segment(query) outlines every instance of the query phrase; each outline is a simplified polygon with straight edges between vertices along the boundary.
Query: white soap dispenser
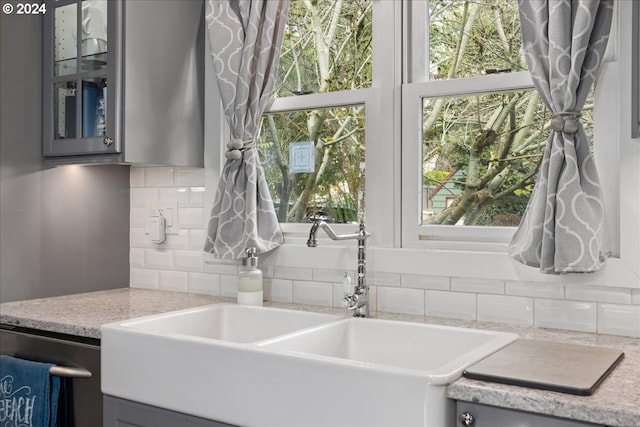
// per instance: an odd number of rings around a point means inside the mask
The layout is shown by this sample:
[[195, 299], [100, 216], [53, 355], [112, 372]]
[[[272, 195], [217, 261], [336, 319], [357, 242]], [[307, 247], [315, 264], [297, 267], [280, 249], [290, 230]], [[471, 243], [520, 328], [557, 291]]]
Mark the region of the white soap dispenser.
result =
[[261, 270], [257, 268], [258, 262], [256, 255], [256, 249], [252, 247], [246, 250], [247, 257], [243, 258], [242, 263], [238, 273], [238, 285], [237, 300], [238, 304], [251, 305], [257, 305], [261, 306], [263, 303], [263, 293], [262, 274]]

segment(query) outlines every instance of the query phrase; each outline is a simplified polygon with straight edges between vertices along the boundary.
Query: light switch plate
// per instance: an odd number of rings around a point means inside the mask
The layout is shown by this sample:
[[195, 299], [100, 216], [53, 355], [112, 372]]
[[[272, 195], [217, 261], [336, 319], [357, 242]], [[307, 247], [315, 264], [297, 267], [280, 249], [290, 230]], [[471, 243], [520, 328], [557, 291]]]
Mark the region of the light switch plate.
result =
[[177, 235], [179, 227], [178, 201], [166, 202], [147, 202], [145, 206], [146, 210], [145, 221], [145, 234], [150, 234], [151, 228], [151, 217], [161, 215], [165, 218], [165, 233], [168, 235]]

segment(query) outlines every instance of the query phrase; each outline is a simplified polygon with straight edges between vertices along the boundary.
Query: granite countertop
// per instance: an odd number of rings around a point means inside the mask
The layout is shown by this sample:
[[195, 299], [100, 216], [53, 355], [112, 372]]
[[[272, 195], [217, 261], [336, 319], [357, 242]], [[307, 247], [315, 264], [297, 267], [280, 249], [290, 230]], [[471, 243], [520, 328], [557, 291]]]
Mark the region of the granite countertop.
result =
[[[449, 385], [447, 391], [449, 398], [612, 426], [638, 426], [640, 418], [640, 339], [614, 336], [513, 326], [502, 324], [402, 315], [387, 313], [374, 313], [377, 318], [510, 332], [518, 335], [522, 338], [617, 348], [625, 352], [625, 358], [620, 364], [600, 386], [592, 396], [580, 396], [480, 381], [462, 378]], [[0, 304], [0, 323], [92, 338], [100, 338], [100, 324], [170, 311], [223, 302], [234, 302], [235, 298], [224, 298], [178, 292], [125, 288], [113, 290]], [[285, 303], [265, 303], [266, 306], [300, 310], [345, 314], [341, 309]]]
[[221, 298], [217, 297], [179, 292], [163, 291], [129, 288], [118, 289], [62, 296], [4, 303], [0, 304], [0, 324], [23, 327], [90, 338], [100, 338], [100, 325], [142, 316], [195, 307], [220, 302]]
[[631, 427], [640, 425], [640, 339], [603, 335], [532, 328], [487, 327], [478, 325], [485, 329], [501, 330], [518, 334], [520, 338], [617, 348], [626, 354], [621, 362], [602, 383], [591, 396], [580, 396], [562, 393], [461, 378], [448, 386], [448, 397], [453, 399], [537, 413], [609, 426]]

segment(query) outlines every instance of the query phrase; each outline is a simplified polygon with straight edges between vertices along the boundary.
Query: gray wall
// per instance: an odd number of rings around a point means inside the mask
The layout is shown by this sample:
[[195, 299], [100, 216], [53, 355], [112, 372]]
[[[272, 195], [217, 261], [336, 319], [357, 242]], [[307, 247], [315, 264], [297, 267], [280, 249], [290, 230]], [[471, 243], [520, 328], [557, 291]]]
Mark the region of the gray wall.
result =
[[41, 165], [41, 76], [42, 22], [40, 16], [8, 15], [1, 13], [0, 18], [0, 290], [0, 298], [2, 302], [122, 287], [129, 285], [129, 166], [69, 166], [47, 169]]

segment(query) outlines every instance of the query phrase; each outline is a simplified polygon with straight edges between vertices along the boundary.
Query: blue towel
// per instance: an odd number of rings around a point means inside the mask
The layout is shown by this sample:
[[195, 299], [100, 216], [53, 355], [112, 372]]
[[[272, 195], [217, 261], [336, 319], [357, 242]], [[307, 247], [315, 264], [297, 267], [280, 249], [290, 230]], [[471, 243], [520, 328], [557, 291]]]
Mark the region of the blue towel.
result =
[[0, 355], [0, 427], [55, 427], [60, 384], [60, 377], [49, 375], [49, 370], [54, 364], [29, 361], [8, 356]]

